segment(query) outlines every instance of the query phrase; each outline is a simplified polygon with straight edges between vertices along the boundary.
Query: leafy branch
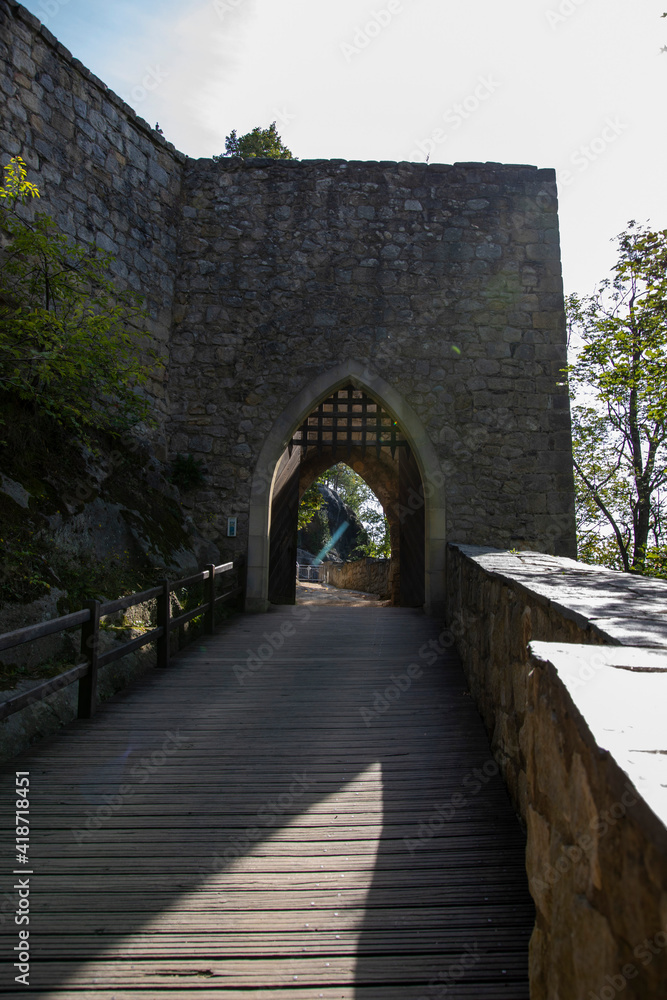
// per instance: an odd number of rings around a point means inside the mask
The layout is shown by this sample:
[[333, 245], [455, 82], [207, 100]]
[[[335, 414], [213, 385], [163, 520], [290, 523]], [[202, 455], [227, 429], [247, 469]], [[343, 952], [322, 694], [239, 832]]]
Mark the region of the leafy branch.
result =
[[584, 531], [591, 546], [596, 536], [608, 557], [609, 550], [597, 527], [601, 517], [613, 532], [622, 568], [627, 571], [644, 572], [657, 561], [649, 556], [660, 544], [662, 505], [660, 489], [667, 481], [667, 231], [652, 231], [633, 222], [618, 238], [619, 255], [612, 277], [602, 282], [593, 295], [582, 299], [571, 295], [567, 301], [569, 329], [579, 331], [583, 344], [574, 363], [567, 368], [572, 389], [593, 398], [594, 405], [573, 407], [573, 438], [580, 532]]
[[27, 178], [24, 161], [17, 156], [6, 165], [0, 205], [0, 392], [10, 393], [33, 406], [34, 410], [83, 435], [88, 427], [119, 432], [150, 418], [149, 402], [141, 390], [148, 380], [149, 363], [155, 361], [155, 353], [150, 349], [140, 297], [131, 291], [118, 291], [111, 277], [112, 256], [102, 250], [71, 242], [46, 213], [31, 214], [23, 206], [40, 192]]

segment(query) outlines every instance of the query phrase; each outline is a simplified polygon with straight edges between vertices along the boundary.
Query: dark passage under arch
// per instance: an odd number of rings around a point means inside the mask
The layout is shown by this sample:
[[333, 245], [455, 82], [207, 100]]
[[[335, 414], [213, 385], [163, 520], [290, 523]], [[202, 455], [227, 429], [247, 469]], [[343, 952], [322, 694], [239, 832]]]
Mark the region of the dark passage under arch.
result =
[[405, 607], [422, 607], [425, 600], [425, 516], [424, 493], [420, 471], [406, 436], [392, 415], [364, 391], [349, 384], [322, 401], [303, 421], [288, 443], [277, 468], [272, 494], [269, 569], [269, 602], [276, 604], [294, 604], [296, 599], [296, 581], [297, 517], [300, 495], [319, 473], [339, 461], [347, 462], [364, 478], [381, 500], [392, 530], [392, 557], [397, 585], [395, 602]]

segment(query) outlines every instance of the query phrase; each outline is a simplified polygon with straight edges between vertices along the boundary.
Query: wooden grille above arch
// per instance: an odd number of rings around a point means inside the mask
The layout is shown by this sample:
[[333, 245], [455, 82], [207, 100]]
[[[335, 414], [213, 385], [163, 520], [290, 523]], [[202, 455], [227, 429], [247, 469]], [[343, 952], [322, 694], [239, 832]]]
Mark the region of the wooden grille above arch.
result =
[[303, 422], [288, 444], [290, 457], [295, 447], [300, 447], [304, 454], [310, 448], [316, 448], [320, 456], [325, 449], [331, 450], [334, 460], [339, 452], [349, 458], [353, 448], [360, 448], [363, 456], [368, 448], [375, 449], [378, 457], [383, 448], [390, 449], [393, 458], [397, 449], [405, 449], [406, 454], [410, 453], [409, 444], [396, 421], [376, 400], [350, 384], [321, 402]]

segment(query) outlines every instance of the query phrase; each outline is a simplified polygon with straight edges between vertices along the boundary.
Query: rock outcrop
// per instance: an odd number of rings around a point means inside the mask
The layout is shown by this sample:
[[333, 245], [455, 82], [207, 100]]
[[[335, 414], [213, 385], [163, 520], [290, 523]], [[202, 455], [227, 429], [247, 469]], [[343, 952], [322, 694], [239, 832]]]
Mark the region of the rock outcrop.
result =
[[335, 491], [323, 485], [316, 486], [324, 500], [324, 504], [307, 527], [298, 533], [298, 547], [316, 557], [336, 535], [339, 531], [343, 529], [335, 544], [328, 551], [325, 558], [330, 561], [344, 561], [361, 557], [358, 548], [368, 542], [368, 536], [364, 527], [354, 510], [345, 503]]

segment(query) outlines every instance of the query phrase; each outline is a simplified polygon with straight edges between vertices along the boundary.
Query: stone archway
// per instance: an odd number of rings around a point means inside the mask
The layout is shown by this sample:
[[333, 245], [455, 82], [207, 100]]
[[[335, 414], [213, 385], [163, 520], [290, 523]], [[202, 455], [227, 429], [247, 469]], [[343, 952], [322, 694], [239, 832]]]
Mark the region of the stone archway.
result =
[[444, 613], [446, 525], [444, 478], [434, 447], [422, 423], [398, 392], [367, 366], [353, 360], [341, 364], [318, 376], [302, 389], [276, 420], [264, 443], [254, 471], [249, 514], [248, 569], [245, 610], [259, 612], [268, 611], [271, 515], [271, 501], [279, 462], [296, 429], [322, 400], [348, 383], [367, 392], [392, 414], [408, 440], [415, 465], [424, 484], [424, 497], [414, 496], [412, 510], [423, 506], [425, 531], [424, 548], [424, 578], [425, 608], [428, 613], [439, 616]]

